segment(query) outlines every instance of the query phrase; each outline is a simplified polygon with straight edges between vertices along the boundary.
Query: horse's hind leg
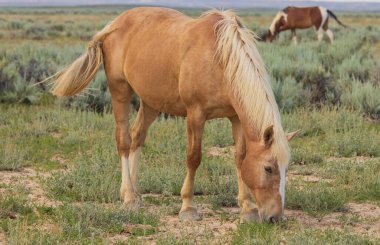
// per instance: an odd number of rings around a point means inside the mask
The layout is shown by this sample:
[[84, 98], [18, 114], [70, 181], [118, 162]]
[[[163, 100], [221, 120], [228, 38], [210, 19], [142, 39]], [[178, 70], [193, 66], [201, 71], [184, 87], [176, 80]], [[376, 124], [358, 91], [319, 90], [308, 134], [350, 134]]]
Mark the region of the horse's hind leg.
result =
[[295, 45], [299, 44], [298, 43], [296, 32], [296, 30], [294, 29], [291, 30], [292, 34], [292, 40]]
[[196, 208], [193, 202], [194, 184], [195, 174], [198, 167], [201, 161], [201, 144], [203, 131], [204, 127], [205, 119], [203, 112], [198, 107], [193, 109], [188, 109], [187, 116], [187, 133], [188, 137], [187, 158], [187, 173], [181, 192], [182, 201], [183, 201], [179, 216], [181, 220], [198, 220], [200, 217], [197, 212]]
[[334, 40], [334, 36], [332, 32], [328, 27], [328, 19], [327, 19], [323, 26], [323, 29], [327, 35], [330, 41], [330, 44], [332, 44]]
[[320, 43], [323, 39], [324, 32], [322, 28], [319, 28], [317, 32], [318, 42]]
[[[147, 132], [149, 127], [158, 115], [158, 112], [148, 106], [142, 101], [140, 99], [140, 107], [136, 118], [131, 129], [132, 143], [130, 148], [129, 159], [129, 169], [131, 180], [132, 185], [134, 188], [134, 195], [138, 195], [138, 183], [137, 177], [138, 163], [142, 145], [143, 145], [146, 138]], [[137, 197], [136, 202], [140, 201]], [[138, 205], [138, 203], [135, 204]]]
[[131, 139], [128, 128], [129, 130], [128, 120], [130, 108], [130, 102], [133, 91], [129, 84], [125, 80], [121, 79], [115, 79], [108, 75], [107, 79], [112, 99], [112, 104], [116, 125], [116, 129], [115, 136], [117, 144], [118, 154], [120, 159], [122, 172], [122, 181], [120, 191], [120, 196], [124, 203], [134, 203], [135, 197], [134, 192], [134, 188], [131, 181], [130, 172], [129, 159], [128, 159], [131, 142]]
[[233, 135], [235, 146], [236, 152], [235, 154], [236, 168], [238, 180], [238, 203], [241, 210], [240, 213], [240, 218], [241, 222], [251, 221], [259, 219], [258, 212], [256, 207], [252, 200], [252, 196], [248, 188], [243, 181], [241, 175], [241, 165], [245, 157], [246, 150], [244, 137], [243, 132], [239, 118], [237, 116], [230, 119], [232, 126]]

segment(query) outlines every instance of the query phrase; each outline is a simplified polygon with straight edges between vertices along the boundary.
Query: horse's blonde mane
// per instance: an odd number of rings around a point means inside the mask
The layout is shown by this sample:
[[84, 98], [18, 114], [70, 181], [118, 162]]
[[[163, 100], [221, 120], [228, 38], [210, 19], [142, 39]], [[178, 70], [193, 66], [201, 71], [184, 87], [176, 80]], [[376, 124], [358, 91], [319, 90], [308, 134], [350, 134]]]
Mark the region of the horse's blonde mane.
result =
[[277, 22], [278, 22], [281, 17], [284, 17], [286, 22], [287, 18], [287, 14], [282, 11], [280, 11], [280, 13], [279, 11], [273, 20], [269, 28], [270, 31], [273, 36], [275, 33], [275, 26]]
[[207, 14], [217, 14], [222, 17], [215, 27], [217, 38], [217, 55], [225, 68], [225, 77], [244, 111], [253, 128], [254, 127], [260, 139], [263, 137], [264, 132], [267, 127], [273, 125], [274, 135], [274, 141], [272, 147], [273, 155], [277, 158], [279, 166], [287, 166], [290, 156], [289, 148], [287, 139], [282, 127], [279, 110], [269, 81], [269, 77], [262, 59], [256, 47], [256, 41], [254, 33], [245, 27], [241, 19], [233, 11], [222, 11], [212, 10]]

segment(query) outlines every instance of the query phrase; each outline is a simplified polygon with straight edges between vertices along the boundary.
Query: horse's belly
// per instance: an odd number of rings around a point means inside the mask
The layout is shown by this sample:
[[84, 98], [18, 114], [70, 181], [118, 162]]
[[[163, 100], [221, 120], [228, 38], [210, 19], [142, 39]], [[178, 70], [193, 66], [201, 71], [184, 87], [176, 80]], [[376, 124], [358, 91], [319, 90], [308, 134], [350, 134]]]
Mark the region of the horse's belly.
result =
[[165, 81], [144, 79], [142, 75], [141, 79], [136, 79], [129, 82], [135, 92], [145, 104], [158, 111], [168, 113], [173, 115], [182, 116], [186, 116], [186, 106], [182, 101], [180, 96], [178, 92], [178, 84], [174, 81]]
[[[169, 81], [158, 83], [146, 81], [142, 81], [138, 84], [130, 83], [135, 92], [145, 104], [158, 111], [167, 113], [178, 116], [187, 116], [187, 108], [192, 105], [196, 104], [201, 106], [207, 119], [230, 117], [237, 115], [227, 96], [219, 96], [218, 91], [215, 91], [214, 96], [204, 95], [198, 92], [197, 96], [193, 96], [193, 100], [189, 104], [187, 100], [183, 100], [184, 95], [180, 95], [176, 81]], [[191, 94], [190, 90], [185, 93]]]

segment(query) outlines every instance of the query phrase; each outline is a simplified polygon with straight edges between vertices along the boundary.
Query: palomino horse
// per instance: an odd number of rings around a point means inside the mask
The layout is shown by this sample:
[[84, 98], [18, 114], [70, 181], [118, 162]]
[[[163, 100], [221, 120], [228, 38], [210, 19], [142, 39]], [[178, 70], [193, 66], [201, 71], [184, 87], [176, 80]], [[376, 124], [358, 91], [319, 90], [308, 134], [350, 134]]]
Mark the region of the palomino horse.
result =
[[272, 42], [273, 40], [280, 32], [285, 31], [290, 29], [292, 33], [293, 42], [297, 44], [296, 29], [304, 29], [309, 28], [314, 26], [317, 31], [318, 41], [320, 42], [323, 38], [324, 31], [326, 33], [331, 43], [333, 42], [333, 35], [332, 31], [328, 27], [328, 21], [330, 16], [335, 19], [340, 26], [346, 27], [336, 16], [333, 12], [323, 7], [317, 6], [319, 7], [306, 7], [302, 8], [294, 7], [286, 7], [281, 11], [277, 13], [270, 26], [266, 34], [261, 39], [266, 40]]
[[[179, 215], [182, 220], [195, 220], [199, 218], [193, 199], [195, 173], [201, 161], [201, 143], [205, 120], [226, 117], [232, 122], [233, 136], [236, 146], [236, 164], [239, 190], [238, 197], [242, 220], [257, 218], [273, 221], [279, 219], [283, 214], [285, 195], [285, 170], [289, 161], [289, 154], [288, 140], [295, 136], [296, 132], [286, 135], [281, 124], [279, 111], [270, 85], [265, 67], [257, 49], [252, 34], [235, 14], [229, 11], [209, 11], [198, 19], [188, 17], [174, 10], [164, 8], [142, 7], [126, 11], [93, 37], [85, 53], [68, 67], [55, 75], [55, 82], [52, 93], [58, 96], [70, 96], [78, 93], [87, 86], [103, 62], [112, 99], [113, 111], [116, 123], [116, 140], [122, 168], [122, 182], [120, 192], [125, 205], [132, 208], [138, 207], [140, 203], [137, 185], [137, 172], [139, 155], [149, 127], [160, 112], [186, 117], [188, 142], [187, 165], [187, 173], [181, 192], [183, 203]], [[129, 132], [128, 128], [128, 117], [131, 97], [134, 92], [140, 97], [140, 106], [137, 117]], [[253, 203], [251, 193], [256, 197], [257, 209]]]

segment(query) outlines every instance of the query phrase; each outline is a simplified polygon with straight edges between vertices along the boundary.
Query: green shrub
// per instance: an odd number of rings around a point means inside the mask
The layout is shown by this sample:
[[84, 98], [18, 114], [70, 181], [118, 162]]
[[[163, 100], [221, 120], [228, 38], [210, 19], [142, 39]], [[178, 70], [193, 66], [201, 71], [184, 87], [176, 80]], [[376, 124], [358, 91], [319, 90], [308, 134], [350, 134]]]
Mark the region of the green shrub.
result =
[[17, 79], [15, 83], [13, 84], [13, 88], [2, 95], [0, 97], [0, 102], [13, 103], [32, 104], [36, 104], [38, 101], [39, 97], [41, 93], [37, 88], [37, 87], [32, 84], [28, 83], [25, 82], [20, 79]]
[[374, 86], [369, 83], [362, 83], [356, 80], [352, 80], [351, 88], [350, 86], [347, 90], [342, 96], [341, 101], [342, 105], [352, 108], [374, 118], [380, 118], [380, 86]]
[[304, 104], [305, 102], [304, 92], [302, 87], [301, 84], [297, 84], [295, 80], [289, 77], [288, 77], [281, 81], [273, 80], [272, 83], [272, 87], [278, 106], [281, 111], [288, 112]]

